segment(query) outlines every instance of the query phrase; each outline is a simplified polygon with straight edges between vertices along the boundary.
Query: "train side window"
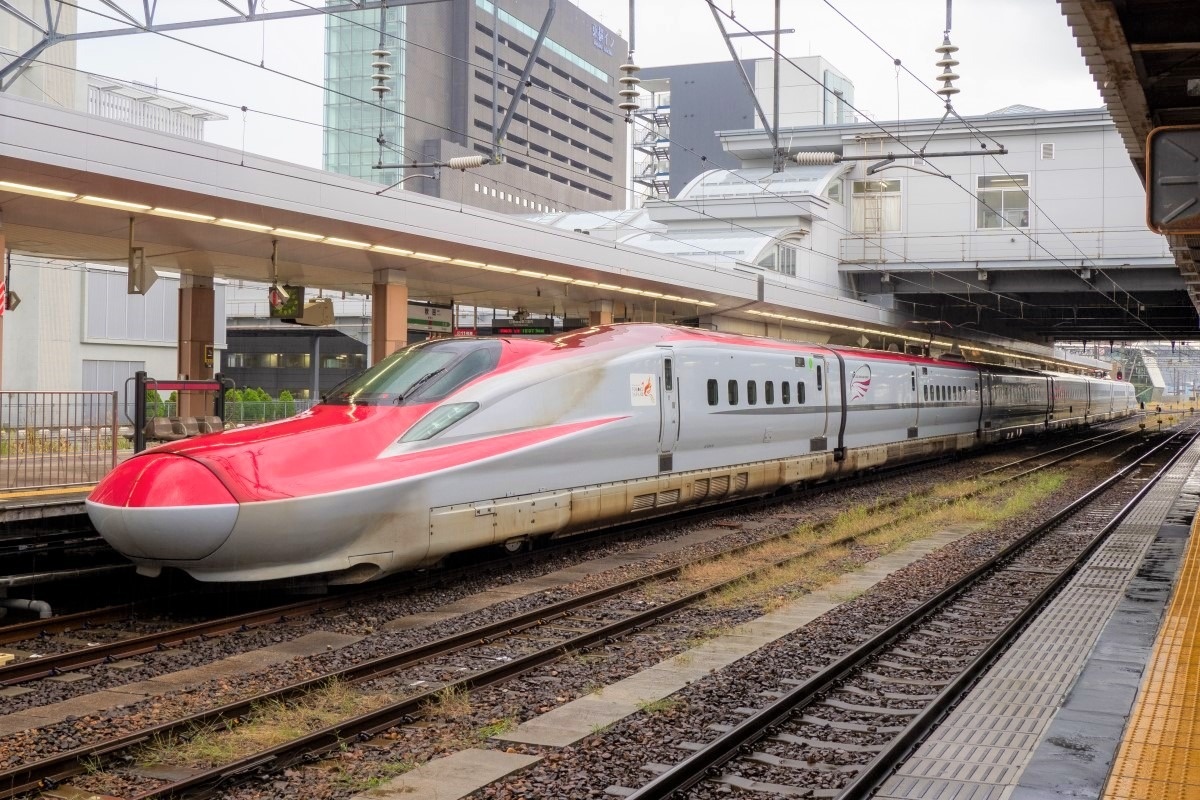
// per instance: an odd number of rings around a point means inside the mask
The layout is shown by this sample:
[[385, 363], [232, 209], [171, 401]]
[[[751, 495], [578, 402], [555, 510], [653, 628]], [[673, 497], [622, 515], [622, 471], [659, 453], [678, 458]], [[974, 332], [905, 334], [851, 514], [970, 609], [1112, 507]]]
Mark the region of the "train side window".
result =
[[664, 359], [664, 390], [669, 391], [673, 391], [673, 365], [671, 357]]
[[747, 401], [749, 405], [757, 405], [757, 386], [756, 381], [751, 380], [747, 382]]
[[774, 381], [765, 381], [765, 403], [768, 405], [773, 405], [775, 401], [774, 396]]
[[816, 387], [817, 391], [822, 391], [823, 387], [823, 370], [822, 366], [818, 365], [816, 369]]
[[803, 405], [806, 401], [805, 394], [805, 383], [801, 381], [802, 382], [797, 382], [797, 404]]
[[707, 393], [708, 405], [713, 406], [718, 405], [719, 399], [718, 383], [716, 379], [709, 379], [707, 382]]
[[728, 401], [730, 405], [738, 405], [738, 384], [736, 380], [729, 380], [727, 385], [728, 397]]
[[781, 389], [781, 404], [787, 405], [791, 403], [790, 390], [790, 383], [787, 381], [781, 381], [780, 387]]
[[929, 388], [927, 384], [921, 388], [923, 388], [923, 400], [928, 402], [929, 398]]

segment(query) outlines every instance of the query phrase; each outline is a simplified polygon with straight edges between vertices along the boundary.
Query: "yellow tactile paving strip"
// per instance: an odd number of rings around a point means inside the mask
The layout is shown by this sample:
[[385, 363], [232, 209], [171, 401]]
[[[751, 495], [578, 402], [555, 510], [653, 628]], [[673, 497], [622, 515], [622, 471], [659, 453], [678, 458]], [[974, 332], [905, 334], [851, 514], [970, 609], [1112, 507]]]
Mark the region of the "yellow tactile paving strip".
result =
[[89, 493], [95, 488], [95, 484], [73, 487], [60, 487], [41, 489], [25, 489], [0, 492], [0, 503], [35, 497], [42, 497], [50, 495], [58, 495], [71, 496]]
[[1106, 800], [1191, 800], [1200, 797], [1200, 621], [1200, 545], [1197, 535], [1200, 525], [1194, 520], [1188, 547], [1173, 594], [1157, 636], [1146, 674], [1102, 797]]

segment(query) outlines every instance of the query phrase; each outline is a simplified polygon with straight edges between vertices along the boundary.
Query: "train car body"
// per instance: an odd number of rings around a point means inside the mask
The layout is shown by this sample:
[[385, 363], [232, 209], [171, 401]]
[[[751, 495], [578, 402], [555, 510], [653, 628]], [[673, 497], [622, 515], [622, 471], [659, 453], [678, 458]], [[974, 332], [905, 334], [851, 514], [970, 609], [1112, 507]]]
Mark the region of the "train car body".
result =
[[1133, 411], [1132, 386], [1072, 376], [987, 368], [958, 361], [729, 335], [661, 325], [633, 324], [598, 327], [545, 340], [459, 339], [422, 343], [393, 355], [310, 410], [288, 420], [204, 436], [155, 448], [123, 462], [98, 485], [86, 505], [99, 532], [146, 575], [174, 566], [206, 581], [254, 581], [317, 576], [329, 583], [359, 582], [438, 562], [451, 552], [490, 545], [516, 546], [533, 539], [571, 533], [890, 464], [962, 450], [999, 439], [1114, 418]]

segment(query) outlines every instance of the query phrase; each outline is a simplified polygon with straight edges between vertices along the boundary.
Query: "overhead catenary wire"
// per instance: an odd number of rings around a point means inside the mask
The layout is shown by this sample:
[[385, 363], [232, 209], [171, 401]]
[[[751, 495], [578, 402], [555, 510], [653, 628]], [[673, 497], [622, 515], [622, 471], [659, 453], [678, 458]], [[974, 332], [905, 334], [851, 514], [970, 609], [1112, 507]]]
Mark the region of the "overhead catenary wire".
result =
[[[330, 91], [334, 94], [347, 97], [367, 105], [376, 105], [367, 100], [353, 96], [342, 92], [333, 92], [324, 87], [309, 81], [269, 68], [258, 65], [244, 59], [225, 53], [190, 42], [156, 31], [161, 36], [174, 41], [201, 49], [216, 55], [234, 60], [252, 67], [258, 67], [279, 75], [322, 90], [323, 91]], [[1035, 308], [1039, 308], [1038, 304], [1020, 300], [1013, 298], [1006, 298], [1002, 295], [993, 291], [970, 286], [968, 283], [948, 273], [937, 271], [931, 267], [930, 270], [939, 274], [945, 275], [957, 281], [962, 283], [970, 289], [983, 294], [989, 294], [996, 297], [998, 300], [1002, 299], [1006, 299], [1010, 302], [1016, 304], [1021, 307]], [[731, 225], [731, 227], [738, 227], [754, 233], [758, 235], [766, 235], [762, 232], [746, 226], [734, 223], [730, 221], [719, 218], [705, 212], [677, 203], [672, 204], [688, 209], [690, 212], [698, 214], [700, 216], [718, 220]], [[486, 144], [490, 144], [490, 142], [479, 137], [476, 137], [464, 131], [456, 131], [443, 125], [439, 125], [435, 123], [428, 123], [433, 127], [444, 130], [451, 133], [456, 133], [462, 136], [466, 139]], [[580, 174], [593, 180], [598, 182], [607, 184], [623, 191], [625, 187], [610, 180], [608, 181], [581, 172]], [[563, 168], [557, 163], [538, 158], [532, 157], [528, 160], [535, 162], [556, 168], [556, 169]], [[122, 20], [102, 14], [91, 9], [81, 9], [89, 12], [114, 21], [120, 22]], [[961, 296], [939, 291], [935, 293], [947, 295], [946, 296], [954, 298], [957, 301], [964, 301]], [[425, 122], [419, 118], [403, 112], [396, 112], [407, 118]], [[991, 306], [983, 306], [973, 302], [968, 299], [965, 301], [970, 304], [975, 305], [980, 308], [986, 308], [991, 309]], [[66, 5], [73, 5], [78, 9], [83, 7], [62, 0]], [[811, 252], [819, 252], [810, 247], [806, 247]], [[634, 230], [643, 230], [630, 225], [629, 227]], [[928, 266], [922, 262], [908, 262]], [[974, 197], [973, 193], [960, 186], [962, 188]], [[833, 258], [832, 254], [821, 254]], [[564, 203], [556, 203], [556, 205], [569, 205]], [[473, 64], [474, 62], [467, 61], [467, 63]], [[849, 230], [842, 227], [841, 230]], [[887, 270], [876, 270], [882, 272]], [[493, 75], [497, 74], [493, 70]], [[914, 282], [914, 285], [919, 285]], [[1014, 319], [1019, 318], [1014, 316]], [[446, 56], [453, 58], [453, 56]], [[573, 170], [578, 172], [580, 170]], [[839, 289], [841, 287], [834, 287]], [[473, 65], [478, 67], [479, 65]], [[979, 202], [984, 202], [980, 200]]]
[[[246, 110], [279, 119], [308, 125], [319, 126], [321, 124], [271, 112], [260, 111], [241, 105], [189, 93], [162, 89], [162, 91], [200, 101]], [[623, 226], [633, 231], [655, 235], [663, 239], [681, 244], [713, 256], [722, 257], [721, 253], [707, 249], [691, 241], [681, 240], [659, 231], [639, 227], [626, 221]], [[686, 209], [702, 217], [728, 224], [732, 228], [736, 228], [762, 236], [769, 236], [769, 234], [751, 227], [715, 216], [704, 211], [673, 201], [665, 201], [672, 205]], [[809, 276], [803, 276], [798, 280], [837, 291], [843, 289], [839, 285], [817, 280]], [[529, 190], [490, 176], [480, 179], [528, 194]], [[795, 243], [799, 247], [815, 254], [832, 259], [836, 257], [832, 254], [819, 251], [805, 244]], [[576, 207], [565, 201], [552, 201], [556, 207], [563, 207], [575, 211], [591, 211]], [[345, 131], [354, 135], [371, 138], [369, 134], [358, 131]], [[795, 205], [793, 200], [767, 191], [772, 195]], [[389, 142], [386, 146], [390, 149], [403, 150], [394, 146]], [[849, 233], [849, 229], [839, 226], [841, 230]], [[111, 76], [99, 75], [100, 77], [116, 79]]]
[[[1038, 212], [1075, 250], [1094, 269], [1107, 278], [1114, 288], [1118, 289], [1133, 301], [1143, 305], [1140, 301], [1095, 263], [1034, 199], [1026, 187], [1019, 186], [1014, 181], [1014, 186], [1019, 189]], [[883, 46], [847, 16], [830, 0], [822, 0], [825, 4], [881, 52], [902, 69], [923, 88], [941, 99], [941, 96]], [[947, 112], [960, 122], [966, 130], [973, 132], [981, 139], [986, 139], [998, 145], [995, 139], [962, 117], [948, 102]], [[1032, 241], [1040, 248], [1070, 271], [1075, 272], [1073, 267], [1052, 254], [1033, 237], [1022, 230], [1022, 234]], [[992, 160], [1008, 178], [1013, 179], [1013, 175], [995, 155], [990, 155]], [[950, 32], [951, 14], [950, 0], [947, 0], [946, 33]], [[1099, 288], [1084, 281], [1092, 290], [1106, 297]]]

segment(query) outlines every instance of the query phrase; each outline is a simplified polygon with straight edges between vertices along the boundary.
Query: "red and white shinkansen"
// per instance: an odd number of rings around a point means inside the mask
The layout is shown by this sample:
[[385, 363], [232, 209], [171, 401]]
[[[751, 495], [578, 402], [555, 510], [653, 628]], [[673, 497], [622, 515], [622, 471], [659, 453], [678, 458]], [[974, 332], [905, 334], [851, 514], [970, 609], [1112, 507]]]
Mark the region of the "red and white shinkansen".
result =
[[98, 532], [148, 576], [176, 567], [203, 581], [251, 581], [317, 576], [330, 583], [354, 583], [437, 562], [451, 552], [493, 544], [514, 547], [540, 537], [558, 536], [885, 465], [961, 450], [1014, 436], [1111, 420], [1134, 412], [1136, 396], [1130, 383], [1071, 375], [1017, 370], [899, 354], [739, 336], [656, 324], [624, 324], [586, 329], [549, 339], [451, 339], [421, 343], [394, 354], [297, 417], [155, 447], [122, 463], [103, 480], [86, 501]]

